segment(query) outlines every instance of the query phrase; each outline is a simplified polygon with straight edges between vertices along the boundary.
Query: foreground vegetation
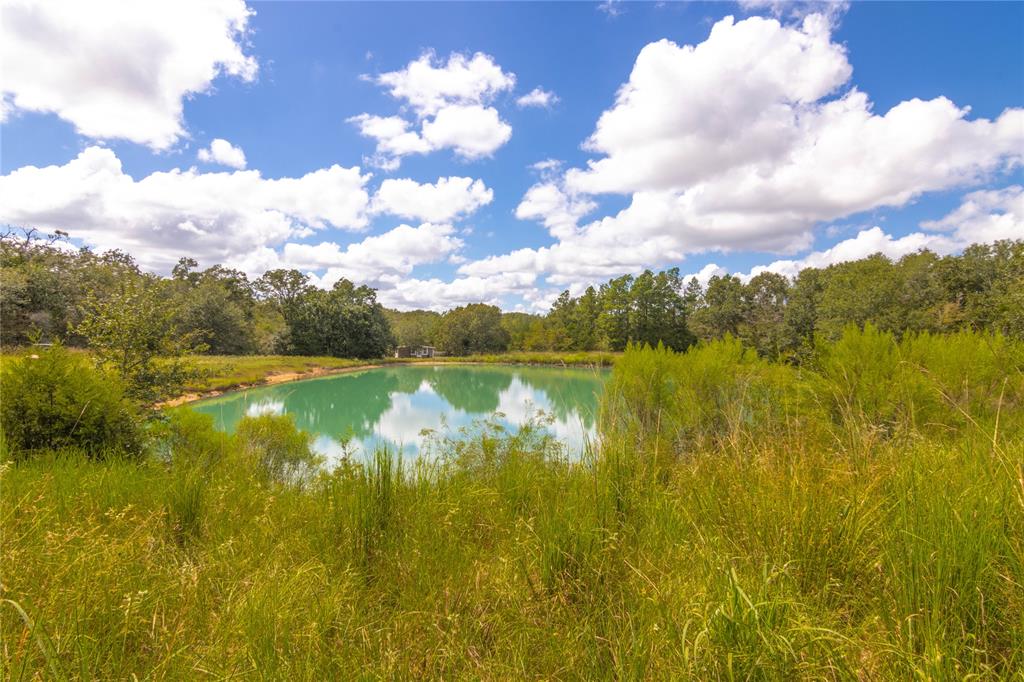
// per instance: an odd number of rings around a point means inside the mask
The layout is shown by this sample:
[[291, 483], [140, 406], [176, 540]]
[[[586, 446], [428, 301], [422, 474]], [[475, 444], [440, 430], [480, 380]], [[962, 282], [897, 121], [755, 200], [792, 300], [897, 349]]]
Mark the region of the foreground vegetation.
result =
[[456, 439], [435, 442], [436, 462], [402, 462], [385, 452], [328, 473], [318, 473], [306, 440], [282, 417], [251, 418], [230, 438], [187, 410], [146, 428], [147, 452], [8, 449], [0, 483], [3, 583], [0, 606], [0, 656], [4, 678], [329, 678], [810, 679], [1009, 679], [1024, 667], [1024, 343], [989, 334], [906, 335], [901, 339], [871, 328], [848, 328], [836, 343], [819, 341], [801, 366], [769, 362], [731, 338], [684, 352], [632, 348], [617, 361], [603, 399], [599, 441], [581, 460], [569, 458], [537, 427], [509, 435], [486, 423]]

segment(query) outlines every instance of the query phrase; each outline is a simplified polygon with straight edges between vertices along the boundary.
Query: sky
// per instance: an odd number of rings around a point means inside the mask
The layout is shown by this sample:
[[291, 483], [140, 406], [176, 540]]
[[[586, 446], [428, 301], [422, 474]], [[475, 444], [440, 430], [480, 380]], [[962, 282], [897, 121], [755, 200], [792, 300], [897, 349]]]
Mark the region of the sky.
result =
[[235, 267], [255, 278], [270, 268], [298, 268], [324, 288], [343, 278], [378, 288], [378, 299], [388, 307], [445, 309], [482, 300], [509, 310], [544, 312], [562, 289], [577, 293], [612, 277], [677, 266], [685, 277], [733, 273], [745, 279], [766, 269], [792, 276], [805, 266], [823, 266], [880, 252], [895, 258], [922, 248], [953, 254], [968, 245], [1024, 236], [1024, 2], [559, 2], [256, 2], [205, 0], [158, 3], [0, 0], [0, 224], [67, 231], [75, 245], [128, 251], [147, 270], [166, 275], [182, 256]]

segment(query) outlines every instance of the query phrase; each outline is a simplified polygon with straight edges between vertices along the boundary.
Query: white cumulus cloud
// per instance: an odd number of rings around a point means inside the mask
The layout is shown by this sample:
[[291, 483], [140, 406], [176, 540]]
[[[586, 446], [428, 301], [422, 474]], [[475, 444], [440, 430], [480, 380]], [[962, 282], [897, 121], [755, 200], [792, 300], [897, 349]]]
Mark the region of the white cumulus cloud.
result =
[[491, 104], [497, 95], [514, 87], [516, 75], [504, 71], [489, 55], [477, 53], [470, 57], [457, 53], [451, 54], [446, 62], [439, 60], [433, 52], [426, 52], [403, 69], [366, 78], [385, 88], [391, 96], [405, 104], [415, 116], [415, 122], [399, 116], [381, 116], [365, 113], [347, 119], [359, 128], [361, 134], [377, 141], [376, 155], [370, 161], [384, 169], [395, 170], [404, 156], [451, 148], [461, 159], [472, 160], [490, 156], [510, 139], [512, 130]]
[[146, 268], [166, 271], [181, 255], [192, 255], [207, 263], [266, 258], [259, 249], [330, 227], [353, 230], [366, 228], [369, 197], [365, 187], [370, 178], [357, 167], [345, 168], [336, 165], [293, 178], [266, 179], [256, 170], [204, 173], [192, 169], [153, 173], [137, 181], [125, 172], [113, 150], [90, 146], [67, 164], [43, 167], [25, 166], [0, 177], [0, 221], [52, 230], [61, 229], [101, 250], [120, 248], [134, 255]]
[[493, 200], [493, 192], [480, 180], [467, 177], [441, 177], [434, 183], [419, 183], [410, 179], [387, 179], [382, 182], [373, 199], [371, 210], [377, 213], [383, 213], [432, 222], [448, 222], [470, 214]]
[[392, 97], [407, 101], [420, 117], [435, 115], [444, 108], [453, 104], [484, 104], [501, 92], [513, 88], [515, 84], [515, 75], [504, 72], [491, 56], [479, 52], [470, 57], [456, 52], [442, 66], [432, 52], [426, 52], [403, 69], [378, 75], [374, 81], [387, 88]]
[[[969, 186], [989, 179], [1024, 162], [1024, 109], [1008, 109], [995, 119], [969, 118], [970, 110], [943, 97], [902, 101], [886, 112], [876, 113], [867, 95], [850, 85], [852, 70], [844, 47], [832, 40], [829, 18], [815, 14], [792, 26], [770, 18], [724, 19], [714, 25], [704, 43], [681, 46], [666, 40], [649, 44], [640, 51], [628, 81], [620, 88], [614, 105], [602, 114], [584, 147], [599, 156], [582, 168], [573, 168], [557, 177], [550, 173], [524, 196], [516, 215], [544, 223], [556, 241], [548, 247], [524, 249], [463, 264], [459, 272], [470, 277], [512, 272], [545, 274], [552, 284], [575, 284], [682, 260], [691, 254], [716, 250], [765, 250], [793, 254], [811, 247], [815, 226], [876, 208], [902, 207], [925, 193]], [[590, 196], [624, 194], [629, 203], [616, 213], [584, 224], [579, 222], [591, 210]], [[1000, 231], [1008, 219], [989, 218]], [[990, 198], [977, 195], [976, 204]]]
[[0, 116], [16, 111], [52, 113], [71, 123], [81, 135], [96, 139], [125, 139], [163, 151], [188, 134], [182, 118], [183, 98], [209, 91], [214, 80], [222, 74], [252, 81], [258, 72], [257, 61], [242, 50], [250, 12], [242, 0], [183, 0], [175, 2], [138, 2], [54, 0], [43, 2], [4, 0], [0, 5], [0, 61], [4, 66], [0, 78]]
[[[766, 270], [794, 278], [804, 268], [823, 268], [832, 265], [861, 259], [879, 253], [895, 260], [926, 248], [940, 255], [955, 253], [973, 244], [990, 244], [1000, 240], [1024, 239], [1024, 187], [1014, 185], [1002, 189], [974, 191], [965, 195], [960, 206], [940, 219], [920, 223], [923, 230], [898, 237], [889, 234], [877, 226], [859, 231], [855, 237], [841, 241], [827, 249], [812, 252], [799, 259], [777, 260], [767, 265], [753, 267], [749, 273], [739, 275], [744, 281]], [[718, 274], [724, 274], [724, 270], [713, 264], [704, 269], [715, 268]]]
[[522, 108], [534, 107], [543, 108], [548, 108], [559, 102], [559, 99], [555, 93], [537, 87], [528, 93], [519, 97], [516, 101], [517, 107]]
[[1014, 185], [1005, 188], [993, 190], [980, 190], [967, 194], [959, 207], [941, 219], [923, 222], [921, 228], [951, 233], [953, 239], [963, 245], [974, 243], [988, 243], [1005, 239], [1024, 239], [1024, 186]]
[[281, 261], [289, 267], [313, 270], [326, 269], [325, 273], [314, 281], [319, 285], [327, 288], [343, 277], [360, 284], [367, 284], [386, 290], [411, 273], [414, 267], [421, 264], [441, 261], [462, 247], [463, 243], [450, 225], [425, 223], [417, 227], [400, 225], [382, 234], [368, 237], [344, 248], [333, 242], [324, 242], [317, 245], [290, 243], [284, 245]]
[[198, 160], [207, 163], [214, 163], [238, 169], [245, 169], [247, 164], [244, 152], [240, 147], [236, 147], [226, 140], [221, 138], [215, 138], [210, 144], [209, 148], [201, 148], [197, 155]]
[[596, 204], [587, 197], [579, 197], [568, 194], [557, 184], [552, 182], [542, 182], [531, 187], [516, 208], [515, 217], [524, 220], [540, 220], [549, 230], [552, 235], [560, 239], [569, 238], [575, 234], [577, 225], [581, 218], [596, 208]]

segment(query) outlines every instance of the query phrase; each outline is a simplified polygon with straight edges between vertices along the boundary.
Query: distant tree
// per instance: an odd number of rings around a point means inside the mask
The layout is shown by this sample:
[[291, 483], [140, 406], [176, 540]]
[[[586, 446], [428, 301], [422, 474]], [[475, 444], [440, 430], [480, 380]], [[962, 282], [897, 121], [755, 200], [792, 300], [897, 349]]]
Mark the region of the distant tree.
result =
[[570, 319], [569, 330], [572, 349], [577, 350], [596, 350], [602, 345], [602, 339], [599, 332], [598, 321], [601, 311], [601, 303], [594, 287], [589, 286], [577, 300], [574, 312]]
[[530, 351], [549, 351], [561, 343], [561, 339], [555, 337], [554, 327], [546, 317], [539, 317], [530, 323], [530, 325], [523, 340], [523, 350]]
[[719, 276], [711, 276], [705, 289], [701, 303], [691, 318], [692, 329], [699, 338], [707, 340], [720, 338], [728, 334], [739, 338], [741, 327], [747, 318], [747, 308], [744, 285], [737, 277], [731, 275]]
[[799, 360], [809, 358], [814, 349], [814, 337], [817, 326], [818, 312], [824, 288], [823, 270], [807, 268], [799, 273], [790, 288], [786, 306], [783, 316], [782, 346], [785, 351], [792, 353]]
[[441, 316], [438, 312], [423, 310], [404, 311], [384, 310], [398, 345], [411, 346], [433, 345], [435, 330]]
[[[436, 345], [456, 353], [508, 350], [621, 350], [629, 343], [659, 343], [681, 350], [694, 341], [732, 334], [767, 357], [786, 355], [797, 363], [810, 356], [816, 335], [835, 339], [848, 324], [871, 325], [896, 335], [919, 331], [946, 332], [968, 327], [1024, 337], [1024, 239], [967, 247], [962, 254], [940, 257], [924, 249], [894, 261], [880, 254], [819, 269], [806, 268], [793, 280], [765, 272], [745, 283], [731, 275], [712, 277], [705, 287], [695, 278], [682, 282], [676, 269], [621, 276], [575, 296], [564, 290], [544, 316], [501, 312], [489, 305], [468, 306], [444, 315], [429, 311], [385, 311], [377, 304], [374, 290], [342, 281], [331, 291], [316, 290], [300, 270], [274, 269], [252, 282], [245, 273], [218, 264], [201, 271], [197, 259], [183, 257], [167, 279], [143, 273], [130, 254], [115, 250], [97, 254], [86, 248], [73, 248], [67, 233], [0, 227], [0, 345], [19, 345], [35, 340], [61, 340], [68, 346], [97, 345], [107, 357], [113, 340], [97, 319], [126, 328], [133, 314], [141, 327], [160, 328], [156, 315], [172, 314], [174, 336], [215, 353], [316, 353], [368, 357], [384, 354], [395, 342], [405, 345]], [[172, 352], [174, 343], [167, 342], [163, 352]]]
[[693, 338], [688, 328], [686, 305], [681, 293], [682, 283], [677, 269], [673, 268], [656, 274], [648, 270], [644, 272], [634, 280], [630, 293], [632, 300], [629, 329], [629, 339], [635, 343], [644, 343], [654, 346], [660, 343], [671, 349], [684, 349], [693, 343]]
[[196, 259], [189, 257], [181, 257], [176, 265], [172, 268], [172, 279], [193, 285], [197, 284], [201, 275], [197, 270], [199, 265]]
[[741, 330], [741, 338], [763, 357], [778, 358], [785, 348], [785, 332], [784, 319], [790, 285], [786, 277], [773, 272], [764, 272], [750, 279], [744, 289], [746, 318]]
[[259, 298], [272, 304], [282, 312], [288, 307], [294, 304], [306, 293], [311, 289], [307, 276], [296, 269], [274, 269], [266, 271], [254, 284], [254, 291]]
[[248, 305], [233, 298], [230, 289], [213, 280], [201, 282], [186, 292], [181, 303], [178, 326], [182, 333], [192, 335], [210, 354], [223, 355], [235, 355], [251, 353], [256, 349], [254, 323], [254, 304], [251, 300]]
[[436, 338], [437, 344], [444, 353], [459, 356], [477, 353], [495, 353], [504, 352], [508, 349], [510, 338], [509, 332], [501, 325], [501, 310], [495, 306], [483, 304], [471, 304], [466, 306], [458, 307], [443, 314], [437, 327]]
[[376, 301], [376, 291], [366, 286], [356, 286], [347, 279], [340, 279], [330, 291], [315, 289], [306, 290], [293, 304], [286, 307], [284, 315], [290, 330], [290, 352], [299, 355], [328, 355], [336, 357], [365, 358], [383, 357], [395, 344], [383, 307]]
[[502, 325], [509, 334], [509, 350], [521, 351], [526, 349], [526, 342], [532, 326], [534, 322], [540, 319], [539, 316], [527, 313], [519, 312], [502, 313]]
[[204, 271], [195, 271], [196, 260], [182, 257], [174, 268], [168, 292], [175, 300], [174, 304], [178, 311], [177, 325], [181, 333], [193, 337], [212, 354], [247, 354], [257, 350], [255, 323], [257, 302], [253, 286], [243, 272], [215, 265]]
[[833, 265], [824, 270], [824, 287], [818, 310], [816, 330], [830, 340], [838, 339], [847, 325], [853, 323], [862, 328], [869, 321], [883, 331], [898, 332], [902, 330], [903, 321], [900, 303], [900, 289], [899, 274], [891, 261], [882, 254], [875, 254], [864, 259]]
[[943, 265], [942, 280], [947, 299], [956, 312], [955, 321], [977, 329], [997, 329], [1007, 334], [1024, 338], [1024, 267], [1024, 240], [1011, 241], [1005, 240], [991, 245], [973, 245], [965, 249], [962, 255], [947, 257]]
[[618, 351], [624, 350], [630, 340], [630, 314], [632, 302], [630, 291], [634, 277], [628, 275], [610, 280], [599, 288], [600, 310], [598, 321], [598, 332], [604, 340], [605, 344], [609, 350]]
[[[579, 349], [579, 336], [578, 301], [570, 295], [569, 291], [565, 289], [553, 303], [547, 316], [545, 334], [546, 339], [545, 344], [547, 350], [561, 351]], [[597, 323], [595, 318], [592, 324]]]
[[703, 299], [704, 291], [702, 286], [696, 277], [691, 277], [684, 289], [682, 296], [683, 302], [689, 316], [692, 316], [693, 312], [699, 307]]

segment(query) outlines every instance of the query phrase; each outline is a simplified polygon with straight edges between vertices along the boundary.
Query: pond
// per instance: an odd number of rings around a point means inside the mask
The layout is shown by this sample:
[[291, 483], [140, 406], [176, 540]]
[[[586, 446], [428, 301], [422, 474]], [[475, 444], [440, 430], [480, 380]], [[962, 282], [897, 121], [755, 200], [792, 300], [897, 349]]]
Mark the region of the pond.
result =
[[314, 449], [326, 458], [329, 467], [344, 455], [363, 456], [386, 444], [410, 459], [425, 453], [430, 436], [458, 436], [460, 429], [474, 426], [484, 419], [491, 419], [512, 432], [530, 421], [540, 419], [544, 429], [565, 443], [567, 455], [580, 455], [586, 439], [594, 436], [598, 400], [609, 371], [593, 369], [478, 365], [406, 365], [372, 369], [246, 390], [194, 403], [194, 410], [213, 416], [217, 428], [231, 432], [245, 415], [291, 414], [298, 427], [314, 435]]

